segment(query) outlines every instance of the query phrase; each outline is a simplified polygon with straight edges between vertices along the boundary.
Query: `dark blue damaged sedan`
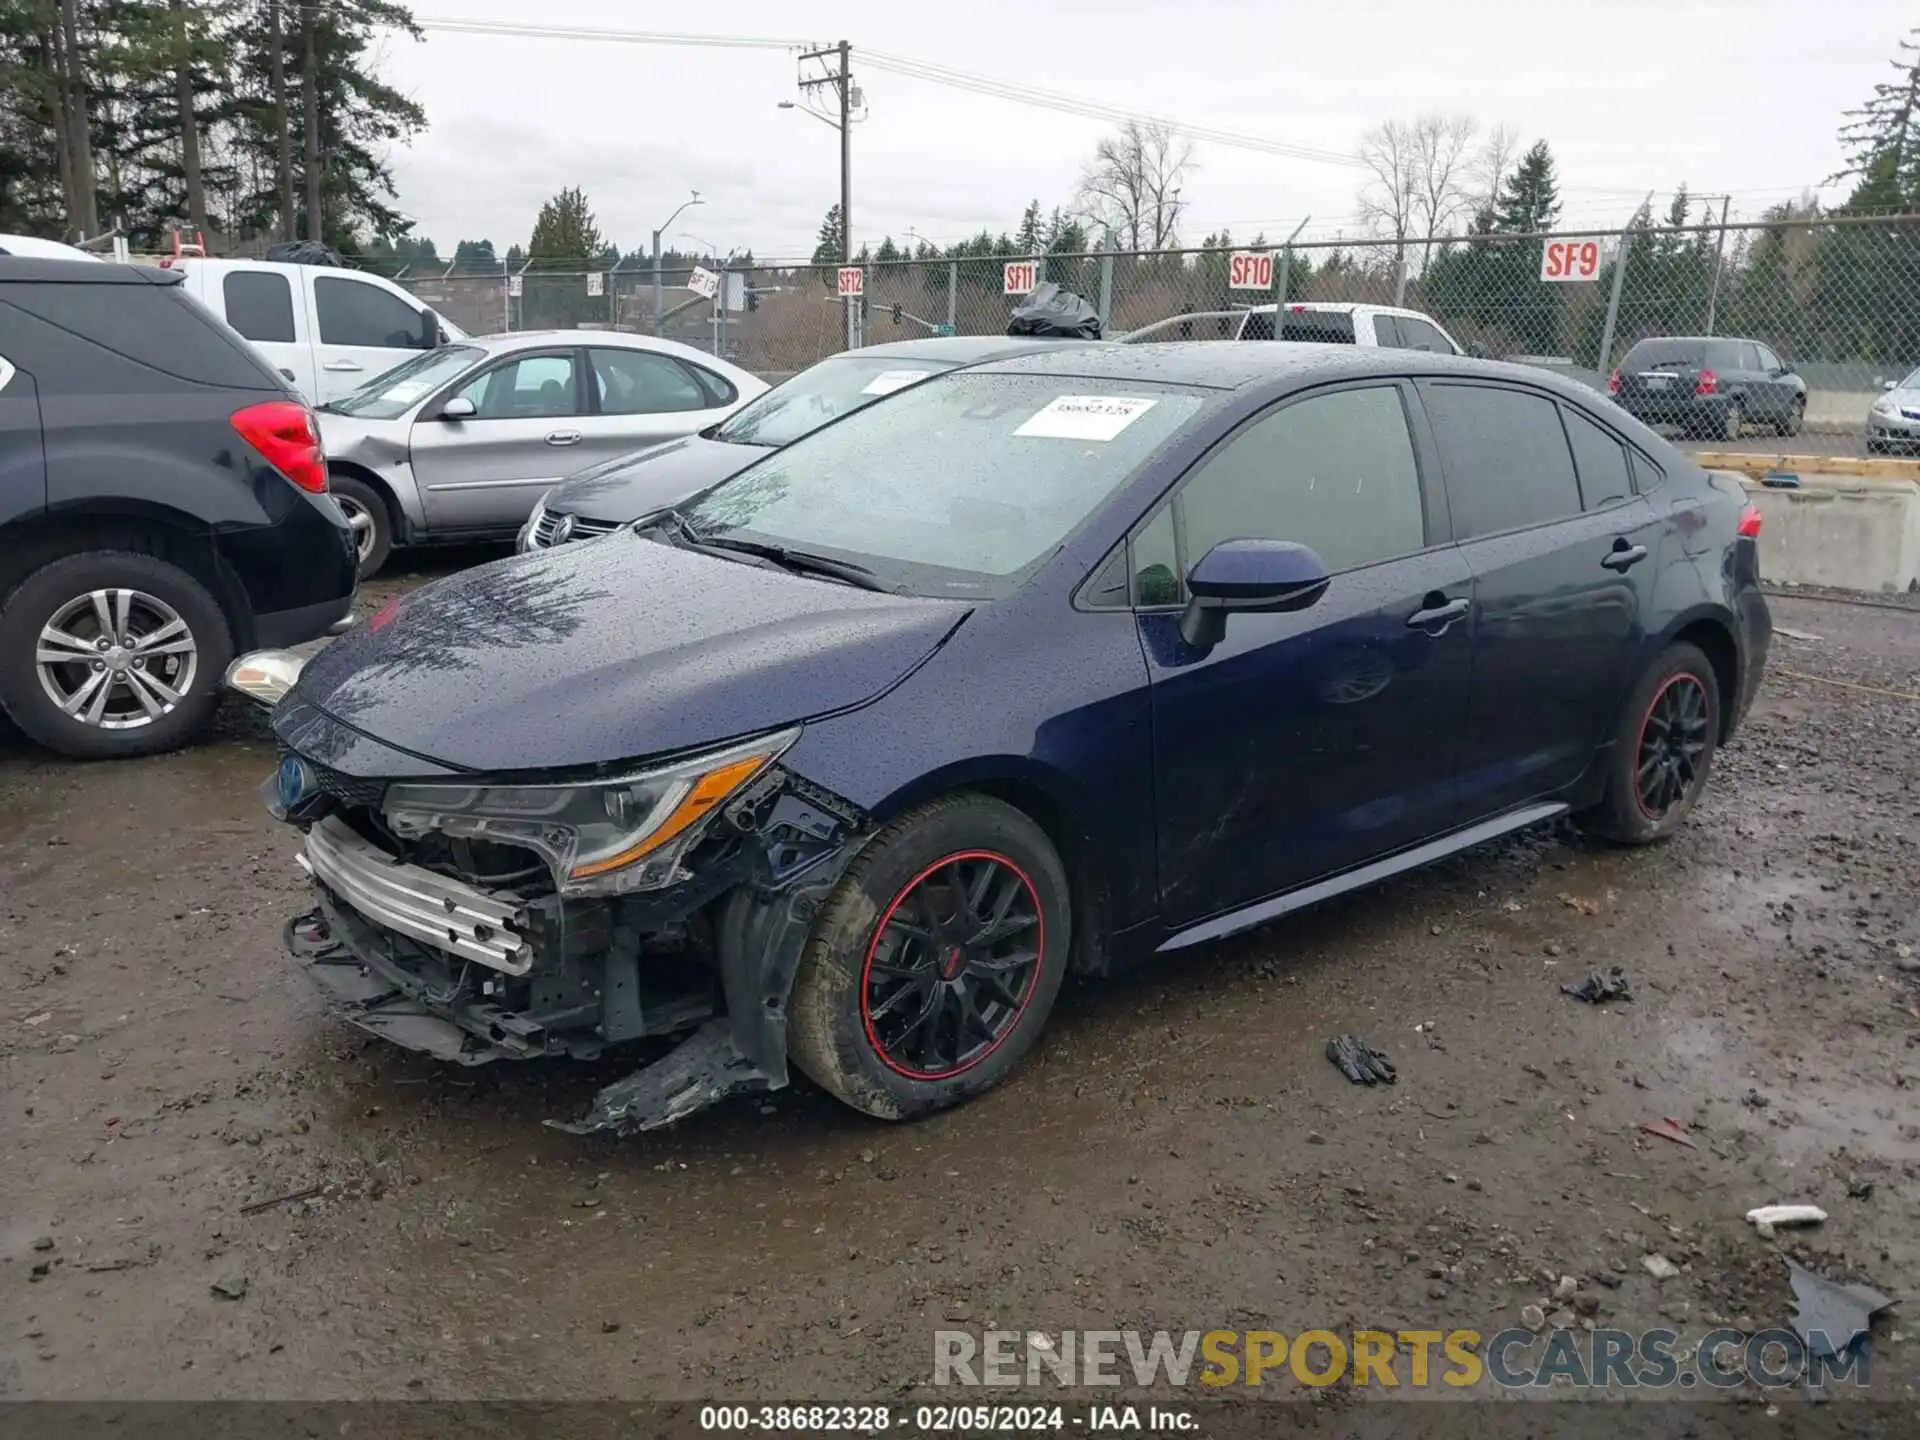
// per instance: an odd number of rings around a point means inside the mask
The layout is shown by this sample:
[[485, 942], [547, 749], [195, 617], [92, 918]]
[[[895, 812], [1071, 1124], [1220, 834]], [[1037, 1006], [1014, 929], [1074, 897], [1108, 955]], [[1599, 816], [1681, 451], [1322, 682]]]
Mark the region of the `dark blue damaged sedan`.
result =
[[282, 756], [268, 803], [302, 832], [313, 906], [286, 927], [290, 953], [359, 1026], [454, 1062], [597, 1054], [643, 1037], [679, 1037], [567, 1128], [646, 1130], [729, 1094], [782, 1088], [796, 1069], [860, 1111], [900, 1119], [950, 1106], [1004, 1079], [1039, 1040], [1063, 979], [1185, 949], [1563, 814], [1628, 845], [1661, 840], [1684, 821], [1761, 680], [1771, 629], [1756, 570], [1759, 517], [1736, 482], [1707, 472], [1595, 394], [1529, 369], [1413, 352], [1248, 343], [1091, 348], [1030, 355], [933, 378], [818, 430], [689, 501], [589, 543], [499, 562], [412, 593], [305, 665], [276, 653], [242, 657], [229, 682], [270, 704]]

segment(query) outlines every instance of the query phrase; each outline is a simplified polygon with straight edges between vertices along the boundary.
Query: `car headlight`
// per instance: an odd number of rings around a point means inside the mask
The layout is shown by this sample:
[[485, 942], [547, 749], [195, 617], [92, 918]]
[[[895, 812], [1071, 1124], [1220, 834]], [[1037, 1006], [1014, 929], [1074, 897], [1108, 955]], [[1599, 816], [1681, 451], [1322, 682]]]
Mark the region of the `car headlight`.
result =
[[225, 682], [228, 687], [270, 709], [293, 688], [305, 663], [305, 657], [288, 650], [264, 650], [244, 654], [232, 662], [225, 673]]
[[561, 895], [607, 895], [662, 888], [681, 879], [680, 861], [698, 840], [715, 812], [777, 759], [800, 736], [796, 728], [617, 779], [565, 785], [399, 784], [388, 787], [383, 808], [388, 823], [399, 836], [415, 839], [429, 832], [523, 846], [547, 860]]
[[1897, 413], [1897, 407], [1890, 396], [1877, 400], [1872, 407], [1873, 414], [1891, 417]]
[[535, 505], [518, 533], [516, 541], [516, 553], [523, 553], [532, 548], [532, 536], [545, 514], [544, 496]]

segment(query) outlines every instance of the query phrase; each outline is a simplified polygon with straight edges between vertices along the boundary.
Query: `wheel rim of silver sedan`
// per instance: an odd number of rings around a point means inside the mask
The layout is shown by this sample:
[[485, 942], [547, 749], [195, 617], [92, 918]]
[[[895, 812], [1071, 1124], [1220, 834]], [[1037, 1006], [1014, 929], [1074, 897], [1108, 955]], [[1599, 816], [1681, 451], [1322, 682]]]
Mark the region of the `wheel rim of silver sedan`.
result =
[[352, 531], [358, 556], [364, 560], [372, 550], [375, 536], [375, 527], [373, 518], [366, 508], [350, 498], [336, 494], [334, 498], [348, 521]]
[[59, 709], [79, 724], [107, 730], [135, 729], [152, 723], [175, 710], [190, 689], [197, 673], [197, 646], [189, 626], [174, 608], [151, 594], [133, 589], [97, 589], [63, 604], [42, 629], [36, 647], [36, 666], [42, 689]]

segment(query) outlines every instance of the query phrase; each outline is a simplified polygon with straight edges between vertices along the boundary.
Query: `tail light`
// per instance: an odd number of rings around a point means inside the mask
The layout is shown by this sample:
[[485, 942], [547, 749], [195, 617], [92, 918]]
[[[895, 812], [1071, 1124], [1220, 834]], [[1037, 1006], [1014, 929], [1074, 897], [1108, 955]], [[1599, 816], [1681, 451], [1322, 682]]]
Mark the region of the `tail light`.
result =
[[1616, 369], [1611, 372], [1609, 380], [1609, 392], [1616, 395], [1621, 392], [1622, 382], [1620, 371]]
[[315, 419], [304, 405], [286, 399], [253, 405], [232, 414], [231, 423], [238, 434], [287, 479], [303, 490], [317, 494], [328, 492], [327, 472]]
[[1737, 531], [1742, 538], [1758, 538], [1762, 527], [1763, 517], [1756, 505], [1748, 504], [1743, 511], [1738, 522]]
[[1719, 389], [1717, 374], [1713, 370], [1704, 368], [1700, 371], [1695, 393], [1702, 396], [1717, 394]]

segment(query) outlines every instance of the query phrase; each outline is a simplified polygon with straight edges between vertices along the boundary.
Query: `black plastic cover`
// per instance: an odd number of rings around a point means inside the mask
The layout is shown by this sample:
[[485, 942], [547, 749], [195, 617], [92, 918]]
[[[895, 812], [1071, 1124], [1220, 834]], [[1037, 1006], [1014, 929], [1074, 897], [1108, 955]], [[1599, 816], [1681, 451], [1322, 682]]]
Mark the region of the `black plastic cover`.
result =
[[1007, 330], [1007, 335], [1096, 340], [1104, 337], [1098, 311], [1083, 298], [1049, 281], [1036, 287], [1015, 309]]

